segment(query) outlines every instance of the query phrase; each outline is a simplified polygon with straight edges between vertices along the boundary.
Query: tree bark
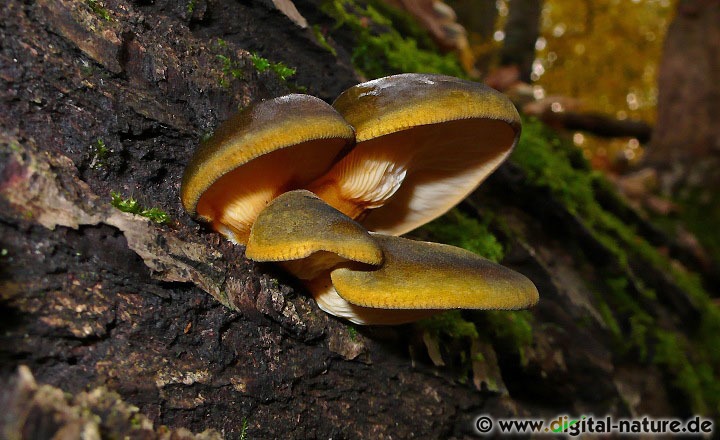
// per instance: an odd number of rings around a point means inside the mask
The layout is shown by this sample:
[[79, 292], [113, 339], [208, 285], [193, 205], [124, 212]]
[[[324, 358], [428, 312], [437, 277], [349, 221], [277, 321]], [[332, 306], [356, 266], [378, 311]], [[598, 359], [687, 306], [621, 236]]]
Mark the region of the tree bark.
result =
[[505, 37], [501, 51], [500, 63], [502, 66], [517, 65], [520, 73], [519, 80], [528, 83], [532, 83], [532, 67], [535, 57], [535, 44], [539, 36], [542, 5], [542, 0], [512, 0], [510, 4], [510, 10], [505, 28]]
[[717, 25], [720, 21], [720, 2], [709, 0], [683, 0], [678, 3], [676, 16], [670, 26], [666, 37], [662, 61], [660, 66], [658, 112], [657, 123], [654, 128], [651, 144], [647, 150], [645, 158], [647, 164], [660, 170], [664, 190], [668, 193], [678, 195], [686, 188], [720, 188], [720, 107], [720, 29]]

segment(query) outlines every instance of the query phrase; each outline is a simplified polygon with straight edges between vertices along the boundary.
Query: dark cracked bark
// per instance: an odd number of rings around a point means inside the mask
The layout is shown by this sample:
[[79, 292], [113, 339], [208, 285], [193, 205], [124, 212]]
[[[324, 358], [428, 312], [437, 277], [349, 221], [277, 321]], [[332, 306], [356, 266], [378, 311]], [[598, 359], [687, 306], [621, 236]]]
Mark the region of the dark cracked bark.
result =
[[[124, 1], [41, 0], [36, 2], [7, 1], [0, 13], [0, 237], [0, 374], [4, 383], [27, 382], [26, 365], [39, 383], [75, 396], [53, 401], [48, 414], [71, 413], [80, 407], [108, 415], [107, 408], [87, 398], [96, 389], [109, 390], [111, 405], [124, 408], [121, 419], [132, 424], [134, 404], [153, 426], [201, 433], [210, 428], [227, 438], [449, 438], [471, 438], [477, 415], [549, 417], [564, 413], [681, 415], [684, 401], [659, 369], [628, 356], [619, 360], [587, 283], [601, 276], [600, 268], [623, 270], [578, 218], [545, 192], [528, 187], [520, 171], [508, 165], [463, 207], [474, 214], [491, 205], [524, 240], [514, 240], [504, 263], [532, 277], [544, 298], [533, 314], [538, 323], [523, 359], [495, 336], [484, 313], [465, 314], [484, 332], [472, 345], [472, 377], [450, 347], [438, 347], [415, 326], [356, 329], [321, 312], [298, 284], [273, 268], [247, 262], [243, 250], [191, 221], [179, 204], [179, 181], [184, 166], [199, 139], [241, 105], [301, 89], [328, 100], [359, 79], [350, 67], [348, 51], [337, 44], [337, 58], [267, 1]], [[659, 283], [660, 301], [646, 306], [671, 326], [698, 313], [680, 290]], [[163, 226], [115, 209], [109, 204], [112, 190], [168, 212], [171, 221]], [[287, 82], [271, 71], [255, 70], [250, 51], [297, 68], [297, 74]], [[333, 27], [313, 1], [297, 1], [297, 5], [310, 23]], [[144, 424], [145, 432], [119, 430], [137, 438], [165, 438], [167, 431]], [[101, 416], [96, 428], [107, 433], [116, 428]], [[8, 385], [0, 390], [3, 403], [16, 397]], [[17, 429], [17, 420], [5, 417], [0, 429]], [[439, 368], [432, 363], [441, 351], [447, 365]], [[68, 426], [86, 423], [87, 419], [71, 419]], [[578, 262], [577, 247], [589, 257]], [[41, 410], [29, 424], [43, 420]]]

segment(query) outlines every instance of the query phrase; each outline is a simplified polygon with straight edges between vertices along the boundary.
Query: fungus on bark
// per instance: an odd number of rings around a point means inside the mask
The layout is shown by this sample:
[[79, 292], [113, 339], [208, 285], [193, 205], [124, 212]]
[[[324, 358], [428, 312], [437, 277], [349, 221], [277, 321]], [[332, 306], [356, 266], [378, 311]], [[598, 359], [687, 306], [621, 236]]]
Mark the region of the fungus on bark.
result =
[[506, 158], [517, 141], [520, 130], [519, 115], [507, 98], [480, 84], [440, 75], [402, 74], [367, 82], [345, 90], [332, 106], [308, 95], [290, 95], [255, 104], [222, 124], [210, 140], [198, 148], [184, 173], [181, 191], [183, 206], [196, 219], [207, 222], [236, 243], [247, 244], [245, 256], [256, 261], [275, 261], [304, 282], [324, 311], [360, 324], [395, 324], [413, 321], [445, 309], [515, 309], [531, 306], [539, 300], [535, 286], [525, 276], [464, 250], [445, 245], [408, 240], [384, 234], [400, 235], [443, 214], [469, 194]]

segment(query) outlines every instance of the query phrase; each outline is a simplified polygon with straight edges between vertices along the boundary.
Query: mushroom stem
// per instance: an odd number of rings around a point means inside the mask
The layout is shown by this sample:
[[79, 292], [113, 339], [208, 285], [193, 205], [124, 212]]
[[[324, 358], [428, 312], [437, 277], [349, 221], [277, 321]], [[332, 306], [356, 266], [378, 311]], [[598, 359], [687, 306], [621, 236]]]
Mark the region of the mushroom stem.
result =
[[250, 184], [245, 191], [231, 191], [238, 188], [229, 188], [219, 185], [214, 189], [216, 193], [225, 189], [223, 200], [224, 209], [216, 211], [201, 199], [197, 209], [198, 215], [211, 219], [212, 227], [223, 234], [236, 244], [247, 244], [250, 230], [259, 212], [263, 210], [268, 203], [278, 195], [278, 189], [272, 186], [277, 183], [271, 181], [269, 185], [253, 188]]
[[301, 259], [285, 261], [279, 262], [280, 266], [288, 272], [301, 280], [310, 280], [318, 277], [321, 273], [326, 272], [330, 269], [348, 261], [348, 259], [340, 256], [332, 252], [324, 251], [316, 251], [309, 256]]
[[328, 204], [352, 219], [359, 219], [366, 209], [363, 205], [357, 203], [343, 195], [341, 185], [331, 176], [326, 176], [321, 180], [308, 185], [308, 190], [314, 193]]

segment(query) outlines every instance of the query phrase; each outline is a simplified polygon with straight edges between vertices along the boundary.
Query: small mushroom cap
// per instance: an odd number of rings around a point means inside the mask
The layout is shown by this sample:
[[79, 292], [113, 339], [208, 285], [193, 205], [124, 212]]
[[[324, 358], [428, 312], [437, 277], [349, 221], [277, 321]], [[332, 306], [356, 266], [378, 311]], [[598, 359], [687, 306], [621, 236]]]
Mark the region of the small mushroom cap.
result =
[[272, 201], [258, 216], [252, 227], [246, 249], [246, 256], [254, 261], [269, 262], [287, 261], [304, 259], [301, 265], [285, 265], [292, 273], [302, 279], [314, 278], [320, 271], [325, 270], [347, 260], [378, 266], [383, 260], [382, 249], [361, 225], [327, 204], [311, 192], [303, 190], [294, 190], [281, 195]]
[[385, 261], [381, 267], [368, 269], [347, 265], [334, 269], [331, 273], [332, 283], [340, 296], [349, 302], [364, 307], [391, 309], [519, 309], [529, 307], [537, 303], [539, 297], [537, 289], [529, 279], [514, 271], [492, 262], [466, 250], [447, 245], [409, 240], [403, 238], [373, 234], [373, 238], [382, 246]]
[[254, 218], [273, 197], [291, 187], [297, 188], [325, 173], [354, 141], [354, 131], [335, 110], [322, 100], [308, 95], [293, 94], [254, 104], [222, 123], [209, 140], [199, 146], [188, 164], [183, 177], [181, 189], [181, 200], [186, 211], [196, 219], [212, 223], [216, 229], [237, 234], [239, 241], [244, 241]]
[[[372, 231], [395, 235], [403, 234], [443, 214], [468, 195], [509, 155], [520, 135], [520, 119], [515, 107], [504, 95], [482, 84], [442, 75], [420, 74], [400, 74], [371, 81], [354, 86], [342, 93], [332, 105], [355, 128], [357, 146], [334, 167], [330, 175], [337, 181], [343, 180], [342, 196], [328, 198], [347, 199], [358, 205], [365, 205], [367, 217], [360, 222]], [[344, 213], [351, 210], [340, 208]], [[380, 176], [373, 179], [367, 176]]]

